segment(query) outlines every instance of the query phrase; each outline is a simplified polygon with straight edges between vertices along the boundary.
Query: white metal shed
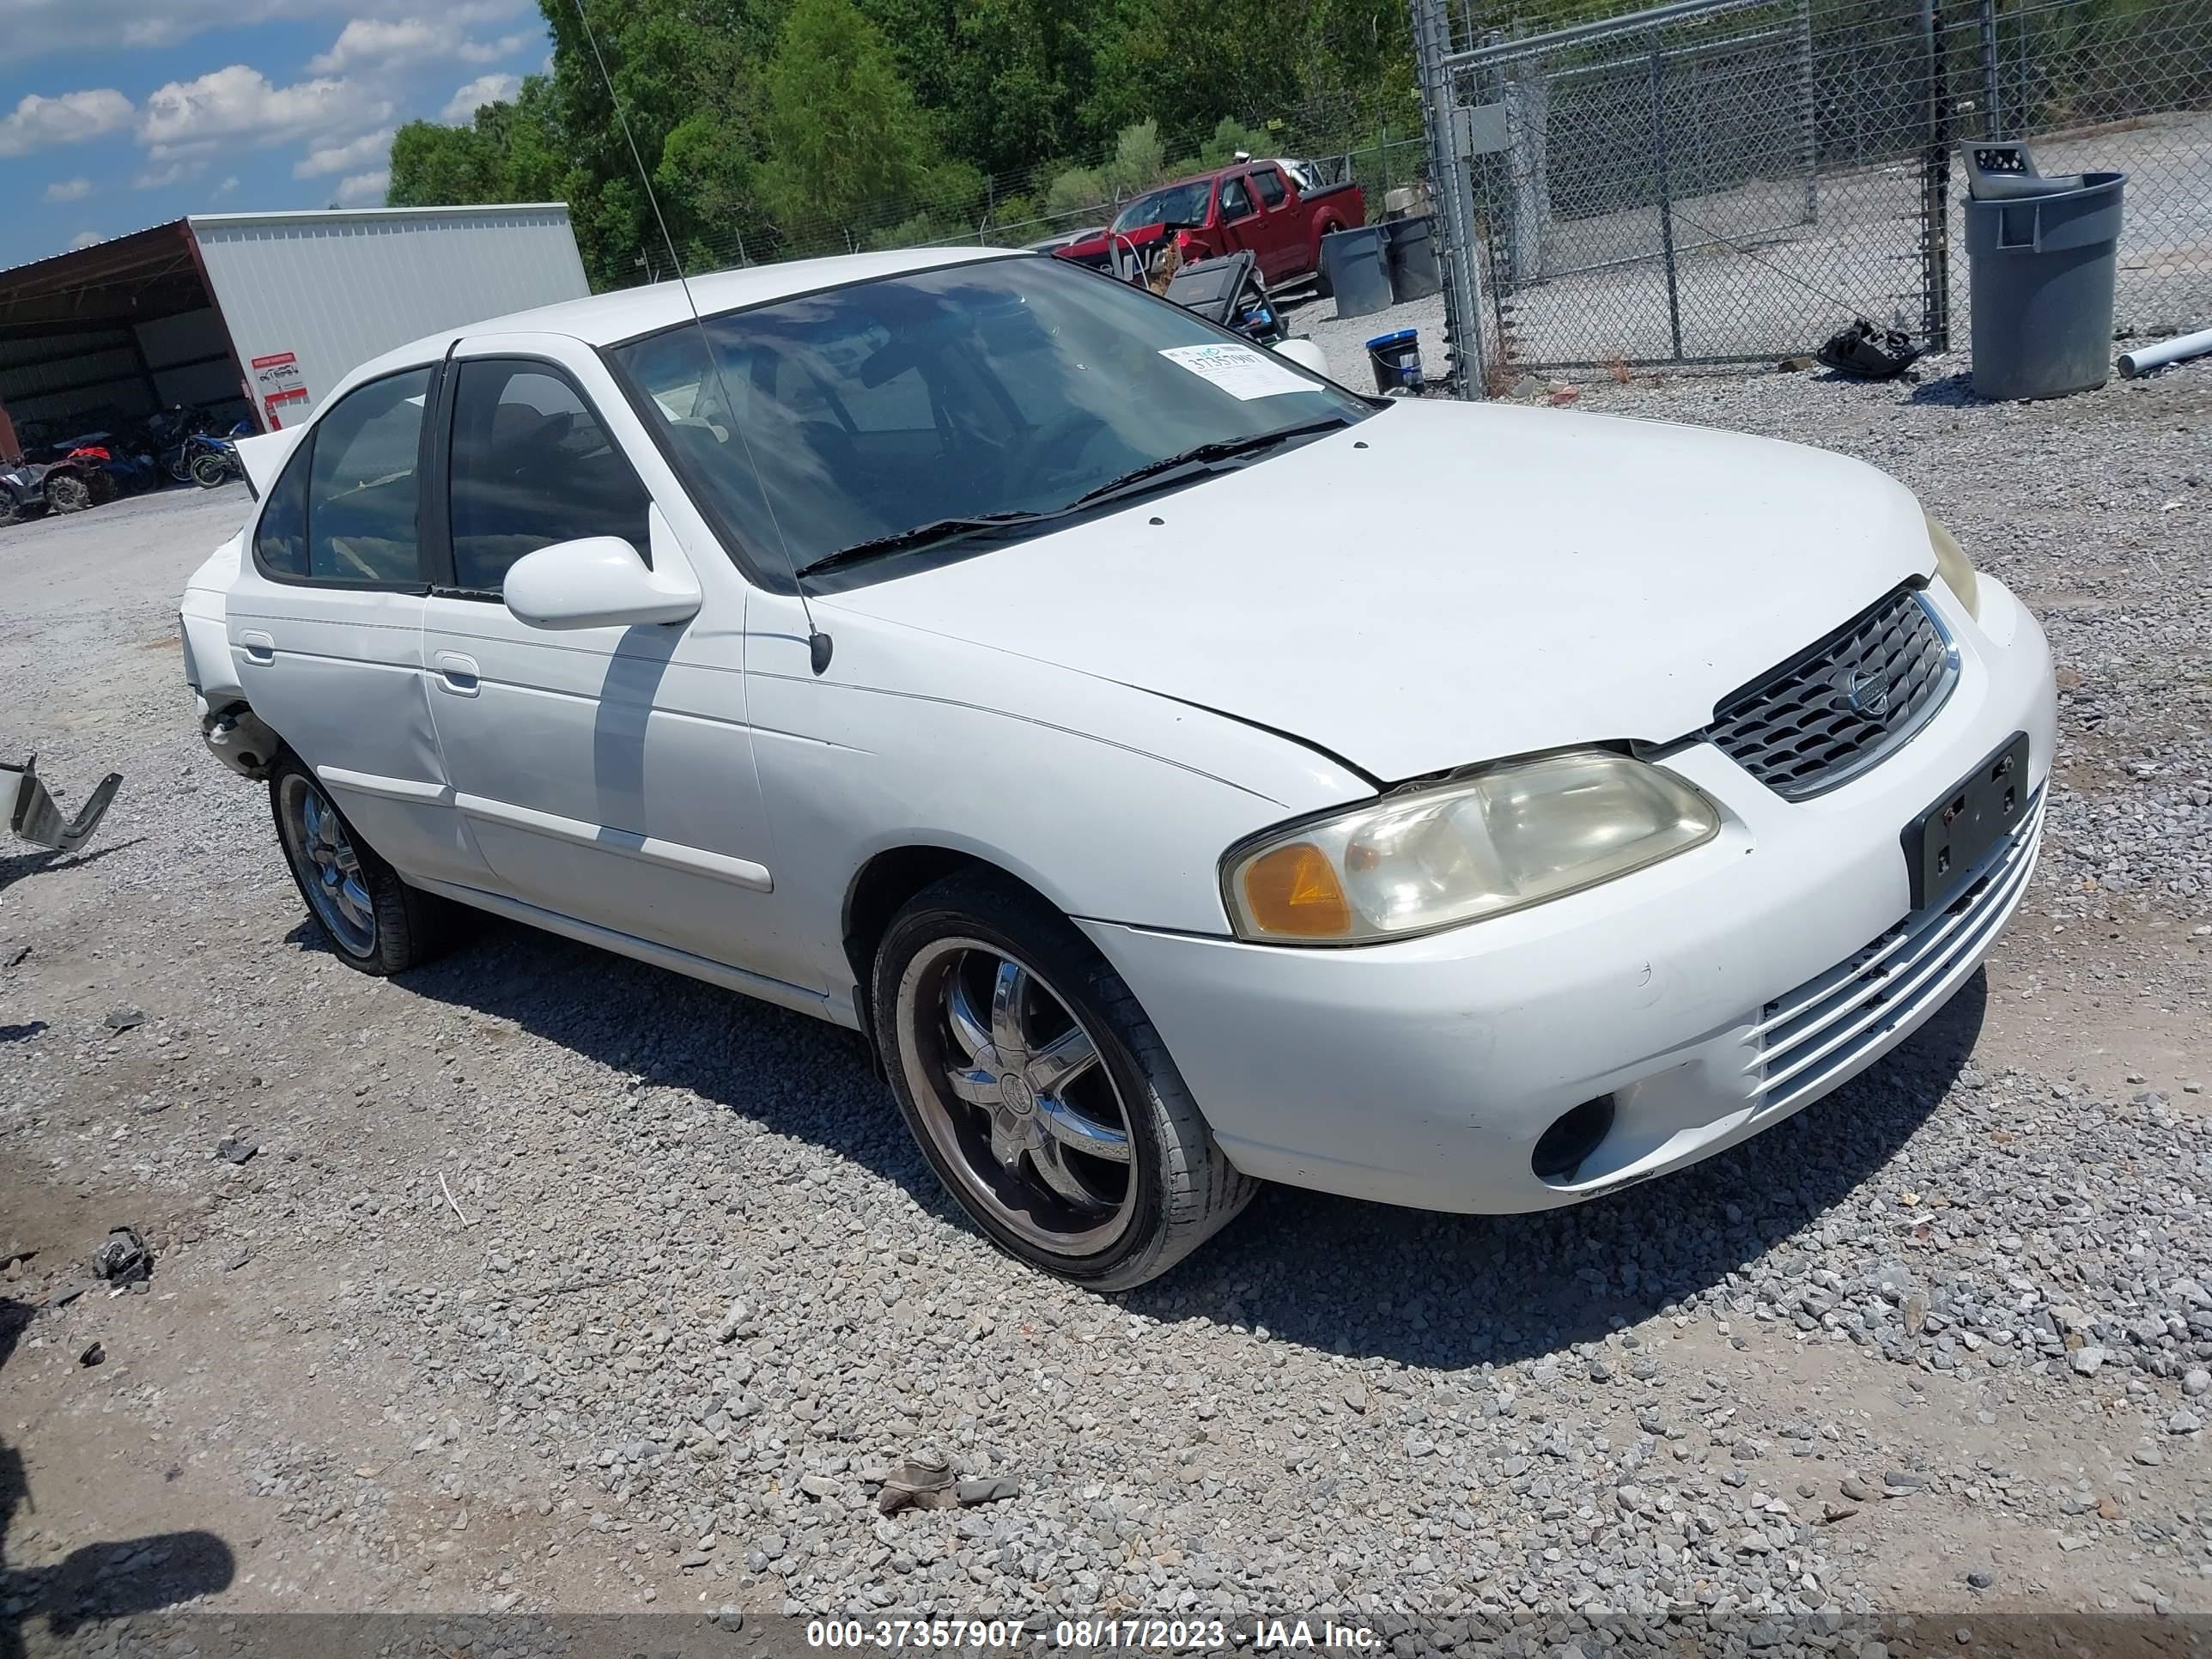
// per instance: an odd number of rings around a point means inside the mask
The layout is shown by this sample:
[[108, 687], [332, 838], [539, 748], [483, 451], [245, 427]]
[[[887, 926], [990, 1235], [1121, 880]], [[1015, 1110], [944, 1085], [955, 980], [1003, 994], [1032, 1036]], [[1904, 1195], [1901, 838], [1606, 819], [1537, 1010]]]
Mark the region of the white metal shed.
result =
[[589, 293], [565, 204], [198, 215], [0, 272], [0, 459], [38, 441], [77, 431], [120, 428], [176, 403], [219, 406], [226, 422], [248, 416], [259, 428], [295, 425], [341, 377], [362, 362], [422, 335]]

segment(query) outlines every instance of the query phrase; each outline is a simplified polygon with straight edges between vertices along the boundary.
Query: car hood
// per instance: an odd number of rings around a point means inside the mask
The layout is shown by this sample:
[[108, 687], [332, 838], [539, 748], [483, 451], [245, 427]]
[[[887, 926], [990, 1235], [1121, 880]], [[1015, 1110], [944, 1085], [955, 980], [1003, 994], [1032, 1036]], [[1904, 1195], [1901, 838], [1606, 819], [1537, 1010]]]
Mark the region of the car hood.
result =
[[836, 606], [1056, 664], [1286, 732], [1386, 781], [1560, 745], [1613, 740], [1673, 741], [1710, 723], [1716, 703], [1935, 563], [1917, 500], [1891, 477], [1839, 454], [1716, 430], [1511, 405], [1404, 401], [1341, 433], [1062, 532], [837, 595]]

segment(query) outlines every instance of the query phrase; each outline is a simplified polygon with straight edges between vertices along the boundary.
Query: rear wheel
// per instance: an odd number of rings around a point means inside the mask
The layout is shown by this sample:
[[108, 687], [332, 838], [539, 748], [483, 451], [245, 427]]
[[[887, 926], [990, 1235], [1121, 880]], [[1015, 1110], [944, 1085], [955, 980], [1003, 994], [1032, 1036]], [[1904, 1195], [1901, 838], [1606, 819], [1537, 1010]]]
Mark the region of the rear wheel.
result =
[[202, 489], [213, 489], [220, 486], [227, 481], [229, 475], [229, 465], [223, 456], [203, 453], [193, 459], [190, 465], [191, 480]]
[[981, 873], [956, 876], [921, 893], [894, 918], [874, 963], [873, 1002], [879, 1044], [902, 1112], [933, 1170], [977, 1225], [1001, 1248], [1024, 1261], [1095, 1290], [1127, 1289], [1163, 1273], [1237, 1215], [1257, 1188], [1222, 1155], [1160, 1039], [1129, 988], [1074, 927], [1031, 893], [1003, 878]]
[[443, 953], [452, 940], [453, 911], [447, 902], [412, 889], [354, 832], [315, 779], [295, 757], [287, 756], [273, 769], [270, 781], [272, 811], [287, 861], [307, 908], [342, 961], [377, 977], [398, 973]]
[[48, 503], [53, 511], [59, 514], [71, 514], [88, 509], [94, 504], [91, 489], [83, 477], [73, 472], [48, 475], [44, 483]]

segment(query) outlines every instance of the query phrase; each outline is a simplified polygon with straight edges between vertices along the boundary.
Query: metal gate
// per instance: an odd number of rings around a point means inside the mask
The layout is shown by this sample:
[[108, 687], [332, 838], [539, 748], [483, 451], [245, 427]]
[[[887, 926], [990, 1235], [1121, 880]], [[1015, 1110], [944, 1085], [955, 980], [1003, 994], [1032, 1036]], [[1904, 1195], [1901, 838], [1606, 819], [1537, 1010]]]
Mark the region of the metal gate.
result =
[[1947, 247], [1948, 165], [1941, 100], [1931, 98], [1934, 11], [1916, 27], [1891, 17], [1816, 43], [1808, 0], [1687, 0], [1522, 39], [1455, 40], [1449, 0], [1412, 0], [1436, 182], [1450, 266], [1447, 322], [1455, 381], [1471, 396], [1530, 368], [1767, 361], [1805, 349], [1856, 315], [1940, 334], [1946, 285], [1939, 256]]

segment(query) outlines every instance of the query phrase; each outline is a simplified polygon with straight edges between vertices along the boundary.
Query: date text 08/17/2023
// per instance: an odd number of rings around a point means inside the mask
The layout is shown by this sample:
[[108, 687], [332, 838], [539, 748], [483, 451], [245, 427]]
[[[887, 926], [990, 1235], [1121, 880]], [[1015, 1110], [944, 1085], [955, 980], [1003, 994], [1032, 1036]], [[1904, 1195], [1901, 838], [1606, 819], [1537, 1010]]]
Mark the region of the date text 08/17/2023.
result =
[[[1060, 1619], [1052, 1626], [1054, 1647], [1081, 1651], [1104, 1649], [1178, 1652], [1216, 1650], [1248, 1643], [1255, 1652], [1311, 1649], [1365, 1651], [1379, 1649], [1382, 1638], [1366, 1626], [1301, 1619], [1255, 1619], [1243, 1629], [1222, 1620], [1120, 1618]], [[808, 1646], [818, 1649], [884, 1649], [982, 1646], [987, 1651], [1018, 1650], [1042, 1635], [1042, 1628], [1032, 1636], [1024, 1620], [816, 1620], [805, 1627]]]

